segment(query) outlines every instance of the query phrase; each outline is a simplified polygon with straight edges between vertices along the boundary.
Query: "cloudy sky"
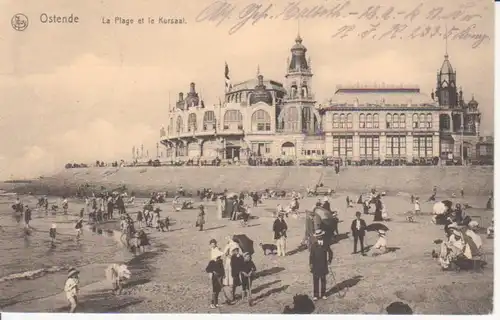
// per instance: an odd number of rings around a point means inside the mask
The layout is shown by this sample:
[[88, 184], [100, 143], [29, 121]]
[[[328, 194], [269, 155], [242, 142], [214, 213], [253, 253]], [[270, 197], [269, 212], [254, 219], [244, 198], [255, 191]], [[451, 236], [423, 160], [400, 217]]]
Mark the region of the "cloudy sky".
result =
[[[255, 76], [258, 64], [264, 77], [282, 81], [291, 47], [297, 34], [298, 25], [311, 59], [314, 75], [313, 88], [319, 101], [329, 99], [338, 84], [367, 83], [418, 84], [423, 92], [430, 93], [436, 84], [436, 71], [442, 64], [445, 47], [444, 36], [409, 37], [413, 30], [428, 26], [464, 30], [471, 35], [483, 34], [492, 37], [473, 49], [475, 39], [456, 36], [448, 41], [449, 56], [467, 100], [474, 94], [483, 114], [482, 130], [485, 135], [493, 131], [493, 5], [491, 0], [464, 1], [450, 0], [416, 1], [410, 0], [351, 1], [341, 13], [359, 12], [351, 17], [325, 18], [303, 17], [298, 24], [292, 8], [280, 15], [292, 0], [258, 1], [260, 13], [272, 3], [267, 19], [261, 19], [252, 25], [252, 19], [234, 34], [229, 34], [230, 29], [243, 18], [246, 6], [253, 4], [248, 0], [229, 0], [229, 4], [234, 8], [229, 17], [218, 25], [206, 17], [211, 0], [182, 1], [174, 0], [109, 0], [65, 1], [5, 0], [0, 3], [0, 102], [0, 178], [34, 176], [60, 169], [66, 162], [129, 159], [132, 147], [143, 144], [154, 155], [160, 127], [165, 124], [169, 99], [174, 103], [179, 91], [188, 91], [189, 82], [194, 81], [207, 104], [216, 104], [224, 89], [224, 61], [228, 63], [233, 81], [242, 81]], [[62, 16], [72, 14], [79, 17], [79, 24], [42, 24], [39, 17], [43, 13]], [[394, 12], [387, 20], [359, 18], [364, 9], [380, 3], [379, 16], [394, 5]], [[430, 10], [442, 5], [441, 18], [463, 8], [462, 3], [472, 3], [474, 7], [465, 9], [457, 19], [426, 19]], [[297, 5], [303, 11], [316, 5], [332, 8], [344, 2], [333, 0], [303, 0]], [[158, 20], [158, 16], [186, 18], [187, 25], [147, 24], [148, 16]], [[11, 29], [11, 19], [15, 13], [24, 13], [29, 19], [29, 27], [22, 32]], [[381, 35], [395, 24], [407, 24], [407, 29], [393, 39]], [[379, 22], [378, 36], [361, 39], [358, 34]], [[357, 29], [342, 39], [332, 36], [345, 25], [353, 25]], [[128, 26], [114, 23], [115, 16], [135, 19], [134, 24]], [[411, 20], [403, 17], [416, 8], [421, 12]], [[108, 25], [102, 23], [103, 18], [111, 17], [112, 23]], [[145, 24], [137, 24], [140, 17], [145, 17]], [[463, 21], [467, 13], [471, 21]]]

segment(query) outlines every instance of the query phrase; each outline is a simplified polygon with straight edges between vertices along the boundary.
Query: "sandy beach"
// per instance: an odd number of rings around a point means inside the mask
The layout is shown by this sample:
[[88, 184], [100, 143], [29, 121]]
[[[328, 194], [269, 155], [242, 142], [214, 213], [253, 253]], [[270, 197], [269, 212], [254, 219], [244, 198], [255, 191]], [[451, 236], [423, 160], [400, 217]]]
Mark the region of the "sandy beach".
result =
[[[117, 246], [112, 257], [102, 253], [102, 245], [94, 251], [96, 260], [81, 266], [81, 312], [182, 312], [203, 313], [209, 312], [234, 313], [281, 313], [285, 305], [290, 305], [294, 294], [311, 294], [312, 278], [308, 268], [308, 252], [297, 249], [304, 235], [304, 215], [288, 219], [289, 231], [288, 245], [289, 257], [264, 256], [257, 243], [273, 243], [272, 212], [278, 203], [287, 204], [288, 200], [264, 200], [262, 204], [252, 210], [253, 218], [245, 228], [238, 222], [216, 219], [214, 202], [204, 202], [207, 213], [205, 231], [199, 232], [195, 227], [197, 209], [173, 212], [170, 201], [159, 205], [163, 216], [169, 216], [174, 222], [170, 232], [160, 232], [151, 229], [147, 230], [153, 245], [150, 251], [136, 257]], [[379, 257], [352, 255], [352, 238], [345, 234], [349, 232], [350, 222], [359, 208], [346, 208], [345, 197], [357, 198], [356, 194], [339, 193], [331, 197], [332, 208], [338, 210], [341, 222], [339, 226], [340, 240], [332, 246], [334, 257], [332, 268], [335, 274], [335, 280], [329, 276], [327, 280], [329, 299], [317, 303], [315, 313], [379, 313], [391, 302], [399, 300], [409, 303], [415, 313], [426, 314], [485, 314], [492, 311], [493, 283], [493, 240], [482, 235], [484, 249], [488, 263], [482, 272], [444, 272], [431, 255], [431, 251], [438, 248], [432, 241], [443, 238], [443, 227], [432, 224], [430, 220], [433, 202], [422, 202], [422, 211], [428, 213], [416, 217], [416, 223], [406, 222], [406, 212], [413, 209], [408, 195], [386, 194], [384, 201], [392, 220], [385, 223], [389, 227], [388, 244], [392, 251]], [[241, 302], [231, 306], [223, 305], [217, 310], [209, 310], [210, 285], [204, 269], [209, 260], [208, 240], [215, 239], [223, 246], [225, 235], [246, 234], [255, 242], [256, 252], [253, 258], [259, 274], [253, 285], [254, 306]], [[61, 271], [33, 280], [14, 280], [0, 283], [1, 307], [2, 311], [47, 312], [65, 312], [68, 306], [62, 291], [66, 273]], [[119, 261], [127, 262], [134, 275], [122, 296], [112, 296], [103, 280], [106, 264]], [[485, 228], [490, 222], [494, 211], [483, 210], [487, 197], [467, 197], [453, 200], [473, 206], [467, 212]], [[301, 200], [301, 209], [312, 207], [317, 199], [313, 197]], [[85, 243], [98, 239], [105, 241], [111, 239], [86, 233]], [[372, 246], [376, 240], [376, 233], [368, 233], [365, 243]], [[363, 216], [367, 223], [372, 222], [373, 216]], [[438, 202], [450, 196], [438, 194]], [[71, 203], [70, 212], [74, 211], [79, 205]], [[130, 207], [129, 212], [136, 212], [139, 207]]]

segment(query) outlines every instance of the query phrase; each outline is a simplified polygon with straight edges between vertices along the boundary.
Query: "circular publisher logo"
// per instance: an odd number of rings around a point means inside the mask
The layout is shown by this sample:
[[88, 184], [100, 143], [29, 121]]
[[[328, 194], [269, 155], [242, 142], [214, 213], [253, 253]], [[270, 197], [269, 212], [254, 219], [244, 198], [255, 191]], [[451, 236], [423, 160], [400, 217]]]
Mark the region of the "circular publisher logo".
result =
[[18, 31], [24, 31], [28, 26], [29, 22], [27, 16], [21, 13], [18, 13], [13, 16], [11, 20], [11, 24], [14, 29]]

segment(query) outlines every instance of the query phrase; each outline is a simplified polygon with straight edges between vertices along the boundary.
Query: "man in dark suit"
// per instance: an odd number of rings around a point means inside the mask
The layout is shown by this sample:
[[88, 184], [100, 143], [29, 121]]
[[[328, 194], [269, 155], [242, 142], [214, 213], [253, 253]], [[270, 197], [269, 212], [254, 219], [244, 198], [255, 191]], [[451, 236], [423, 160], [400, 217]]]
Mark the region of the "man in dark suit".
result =
[[[311, 273], [313, 274], [313, 300], [315, 301], [320, 298], [327, 299], [326, 294], [326, 276], [329, 272], [329, 266], [333, 259], [333, 253], [328, 244], [323, 239], [325, 232], [319, 229], [314, 232], [314, 236], [318, 240], [311, 245], [309, 262], [310, 266]], [[319, 286], [321, 281], [321, 293]]]
[[358, 240], [359, 240], [361, 248], [361, 253], [364, 257], [365, 253], [364, 252], [364, 239], [366, 226], [366, 222], [362, 219], [361, 218], [361, 212], [357, 211], [356, 214], [356, 219], [353, 220], [351, 226], [351, 230], [354, 240], [354, 249], [353, 254], [357, 254], [357, 246]]

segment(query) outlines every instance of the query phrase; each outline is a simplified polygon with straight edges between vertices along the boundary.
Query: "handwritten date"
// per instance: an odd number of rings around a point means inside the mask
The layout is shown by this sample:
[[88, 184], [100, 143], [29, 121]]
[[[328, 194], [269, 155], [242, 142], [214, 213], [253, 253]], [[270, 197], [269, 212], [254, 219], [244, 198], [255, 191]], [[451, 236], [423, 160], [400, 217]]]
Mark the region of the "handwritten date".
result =
[[477, 48], [491, 40], [490, 35], [476, 31], [476, 24], [471, 24], [464, 27], [458, 27], [454, 26], [449, 29], [445, 28], [440, 25], [424, 24], [415, 26], [402, 23], [397, 23], [390, 25], [382, 25], [380, 22], [375, 24], [371, 24], [368, 28], [360, 29], [354, 24], [342, 25], [332, 36], [332, 38], [341, 39], [348, 37], [356, 36], [360, 39], [383, 40], [392, 40], [396, 39], [405, 40], [411, 40], [419, 38], [439, 38], [453, 40], [467, 41], [471, 42], [472, 48]]
[[229, 34], [234, 34], [247, 25], [255, 25], [259, 22], [273, 20], [306, 20], [321, 19], [335, 22], [344, 21], [349, 23], [343, 31], [349, 31], [349, 25], [355, 25], [357, 20], [369, 21], [375, 25], [381, 22], [389, 23], [395, 26], [396, 34], [404, 31], [399, 29], [406, 25], [405, 32], [414, 28], [413, 24], [422, 23], [438, 23], [442, 21], [452, 21], [458, 24], [465, 23], [472, 23], [482, 18], [481, 9], [475, 2], [469, 2], [465, 4], [456, 3], [451, 9], [438, 6], [433, 7], [429, 2], [418, 2], [409, 7], [387, 6], [377, 5], [372, 2], [367, 2], [344, 0], [315, 1], [309, 5], [299, 0], [293, 0], [283, 5], [283, 2], [275, 3], [271, 0], [261, 0], [257, 2], [240, 0], [236, 2], [227, 0], [217, 0], [201, 10], [195, 19], [196, 23], [207, 22], [220, 26], [224, 21], [232, 24], [229, 29]]

